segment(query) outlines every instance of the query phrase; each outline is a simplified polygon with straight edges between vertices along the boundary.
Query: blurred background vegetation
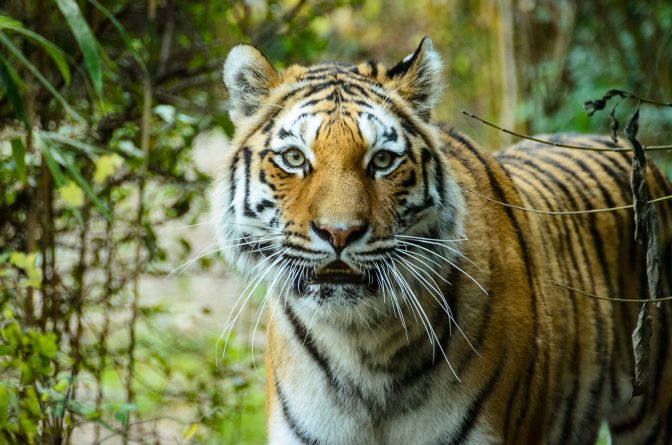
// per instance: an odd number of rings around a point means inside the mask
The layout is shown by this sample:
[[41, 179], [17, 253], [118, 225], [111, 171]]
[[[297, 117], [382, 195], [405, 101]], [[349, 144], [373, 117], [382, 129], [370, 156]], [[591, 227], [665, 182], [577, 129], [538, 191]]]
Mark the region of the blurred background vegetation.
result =
[[[0, 444], [172, 443], [255, 444], [264, 442], [262, 327], [254, 338], [257, 313], [254, 301], [242, 314], [225, 355], [217, 339], [241, 289], [218, 260], [207, 205], [208, 186], [233, 130], [227, 115], [220, 68], [228, 50], [240, 41], [258, 45], [278, 67], [326, 60], [355, 61], [374, 58], [391, 64], [413, 50], [422, 36], [429, 35], [445, 59], [446, 94], [435, 116], [466, 132], [492, 150], [513, 141], [510, 137], [461, 115], [462, 108], [520, 132], [608, 132], [607, 114], [588, 119], [580, 104], [616, 87], [661, 100], [672, 100], [672, 4], [668, 1], [580, 0], [333, 0], [119, 0], [3, 0], [0, 4]], [[640, 133], [643, 143], [671, 143], [671, 111], [645, 110]]]

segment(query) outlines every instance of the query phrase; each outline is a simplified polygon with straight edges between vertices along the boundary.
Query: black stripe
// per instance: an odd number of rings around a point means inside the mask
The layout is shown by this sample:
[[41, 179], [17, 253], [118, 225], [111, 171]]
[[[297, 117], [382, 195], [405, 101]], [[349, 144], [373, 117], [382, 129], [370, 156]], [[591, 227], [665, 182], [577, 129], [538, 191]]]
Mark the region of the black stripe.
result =
[[274, 207], [274, 203], [264, 198], [261, 202], [257, 203], [256, 208], [256, 213], [260, 213], [269, 208], [273, 208]]
[[302, 444], [309, 445], [319, 445], [320, 443], [317, 439], [313, 437], [306, 431], [304, 427], [301, 427], [290, 411], [287, 401], [281, 389], [277, 375], [275, 375], [275, 388], [281, 405], [283, 416], [295, 436], [300, 440]]
[[[588, 152], [587, 156], [598, 164], [615, 183], [623, 204], [632, 202], [632, 195], [629, 182], [629, 177], [631, 168], [629, 154]], [[631, 341], [628, 333], [632, 331], [631, 320], [628, 314], [629, 308], [622, 306], [615, 309], [620, 313], [620, 324], [614, 331], [614, 351], [612, 355], [612, 360], [620, 349], [621, 357], [631, 357], [630, 350]], [[629, 218], [631, 214], [627, 212], [628, 220], [619, 224], [620, 232], [620, 238], [626, 240], [629, 245], [628, 257], [630, 270], [637, 270], [645, 263], [638, 243], [634, 242], [632, 235], [633, 228]], [[614, 364], [610, 368], [611, 392], [611, 398], [614, 402], [620, 396], [617, 379], [617, 374], [620, 368]], [[626, 274], [617, 275], [618, 289], [625, 290], [629, 281]], [[618, 212], [619, 215], [625, 216], [626, 212]], [[644, 278], [646, 274], [643, 270], [640, 274]]]
[[596, 135], [581, 135], [583, 136], [594, 141], [595, 142], [600, 145], [605, 145], [610, 148], [620, 148], [618, 144], [615, 143], [610, 139], [604, 136]]
[[240, 151], [236, 151], [234, 155], [231, 163], [230, 184], [230, 202], [233, 203], [234, 201], [236, 190], [236, 177], [238, 165], [240, 158]]
[[332, 390], [341, 404], [352, 409], [352, 400], [359, 400], [370, 406], [372, 405], [371, 401], [367, 400], [362, 393], [360, 388], [356, 386], [353, 382], [339, 379], [333, 374], [329, 363], [326, 357], [319, 352], [312, 336], [290, 308], [289, 305], [284, 305], [284, 311], [293, 329], [294, 335], [297, 341], [303, 345], [309, 355], [322, 371], [326, 378], [329, 389]]
[[657, 404], [662, 391], [655, 389], [664, 387], [661, 381], [664, 373], [666, 361], [668, 355], [669, 341], [668, 337], [670, 333], [668, 330], [668, 321], [667, 306], [663, 304], [657, 311], [658, 319], [658, 340], [656, 346], [655, 364], [653, 368], [654, 374], [653, 378], [649, 381], [649, 387], [653, 388], [652, 395], [649, 401], [649, 407], [654, 408]]
[[288, 241], [283, 242], [283, 247], [286, 248], [306, 253], [315, 254], [324, 254], [325, 252], [308, 248]]
[[423, 187], [424, 198], [425, 202], [430, 200], [429, 191], [429, 185], [427, 169], [427, 165], [432, 158], [431, 152], [426, 147], [421, 149], [421, 167], [422, 171]]
[[252, 151], [247, 147], [243, 147], [244, 164], [245, 172], [245, 184], [244, 207], [244, 215], [248, 217], [257, 217], [256, 213], [251, 208], [249, 200], [250, 196], [251, 169], [251, 165]]
[[[664, 177], [659, 169], [655, 165], [651, 165], [650, 168], [658, 189], [658, 193], [654, 196], [650, 196], [649, 199], [657, 198], [662, 196], [666, 196], [671, 194], [669, 181]], [[669, 223], [670, 211], [672, 207], [668, 202], [661, 203], [657, 206], [659, 218], [661, 215], [663, 220]], [[650, 192], [652, 189], [651, 185], [649, 185]]]
[[610, 430], [617, 436], [631, 431], [637, 428], [641, 424], [644, 419], [647, 412], [647, 405], [643, 396], [638, 396], [633, 399], [633, 401], [637, 401], [640, 403], [637, 411], [634, 416], [628, 419], [619, 422], [615, 422], [610, 426]]
[[471, 432], [476, 426], [483, 406], [493, 392], [496, 385], [502, 373], [503, 364], [505, 363], [506, 352], [500, 358], [496, 367], [485, 385], [480, 390], [469, 406], [466, 410], [466, 414], [462, 422], [459, 426], [455, 435], [440, 440], [440, 443], [447, 445], [457, 445], [465, 443]]
[[[571, 421], [571, 415], [575, 413], [575, 408], [579, 391], [580, 361], [580, 343], [575, 335], [571, 353], [574, 358], [571, 362], [572, 376], [572, 382], [571, 389], [566, 399], [566, 408], [563, 412], [563, 418], [561, 430], [561, 440], [567, 442], [569, 439], [568, 435], [572, 434]], [[508, 155], [500, 155], [498, 159], [528, 170], [550, 193], [554, 188], [545, 181], [550, 179], [554, 185], [562, 189], [563, 195], [557, 196], [560, 198], [564, 197], [569, 201], [571, 208], [576, 208], [577, 206], [573, 196], [561, 181], [545, 170], [540, 168], [538, 164], [527, 158], [516, 157]], [[574, 325], [574, 333], [578, 332], [579, 315], [578, 309], [574, 295], [570, 295]], [[524, 413], [518, 418], [514, 442], [516, 441], [519, 429], [527, 413]], [[572, 219], [573, 224], [576, 236], [580, 234], [576, 220]], [[570, 239], [565, 240], [570, 248], [573, 244]], [[584, 249], [583, 253], [587, 265], [589, 261]], [[585, 244], [579, 241], [579, 244], [583, 250]], [[565, 233], [569, 234], [571, 232], [565, 229]], [[560, 220], [562, 223], [566, 220]], [[576, 257], [573, 253], [571, 256]]]
[[[661, 432], [662, 428], [662, 420], [658, 419], [654, 425], [649, 431], [647, 435], [645, 436], [644, 441], [640, 442], [643, 445], [653, 445], [657, 443], [657, 440]], [[667, 443], [663, 445], [668, 445]]]
[[337, 383], [334, 377], [327, 359], [319, 353], [312, 336], [310, 334], [288, 305], [284, 305], [284, 311], [293, 329], [295, 338], [303, 345], [314, 362], [321, 368], [332, 387], [336, 387]]
[[[503, 209], [507, 216], [516, 235], [523, 259], [526, 270], [527, 281], [533, 320], [533, 332], [531, 346], [530, 360], [527, 369], [526, 374], [525, 397], [523, 403], [524, 409], [519, 418], [513, 438], [515, 444], [523, 419], [527, 417], [527, 414], [532, 407], [531, 398], [531, 392], [533, 377], [537, 364], [537, 356], [538, 350], [537, 339], [539, 330], [538, 321], [538, 311], [532, 276], [533, 277], [527, 244], [521, 230], [520, 225], [510, 207], [504, 207]], [[464, 138], [461, 142], [471, 151], [483, 166], [489, 180], [489, 184], [495, 194], [495, 198], [501, 202], [507, 202], [505, 194], [497, 179], [491, 169], [491, 167], [480, 152]], [[547, 350], [543, 352], [547, 355]]]
[[417, 163], [417, 160], [416, 155], [414, 152], [412, 144], [410, 140], [406, 135], [402, 133], [402, 135], [404, 142], [404, 153], [409, 159], [413, 164]]
[[443, 167], [439, 158], [432, 152], [432, 159], [434, 160], [436, 181], [437, 181], [437, 186], [439, 198], [439, 203], [444, 204], [445, 202], [445, 195], [446, 191], [444, 188], [444, 174]]
[[672, 404], [670, 404], [667, 409], [667, 412], [665, 416], [666, 419], [665, 423], [666, 427], [661, 444], [666, 445], [672, 443]]
[[[401, 182], [400, 186], [406, 188], [412, 187], [416, 185], [417, 183], [417, 179], [416, 177], [415, 170], [411, 170], [408, 178]], [[404, 195], [408, 194], [408, 190], [403, 190]]]
[[[574, 411], [576, 402], [574, 395], [578, 392], [579, 378], [581, 366], [579, 351], [579, 315], [576, 297], [572, 291], [565, 291], [570, 302], [573, 328], [571, 339], [571, 345], [570, 358], [566, 364], [569, 368], [569, 375], [573, 376], [572, 389], [567, 400], [569, 404], [563, 412], [565, 416]], [[565, 217], [548, 220], [550, 226], [558, 228], [557, 238], [560, 243], [560, 247], [564, 253], [570, 260], [580, 282], [584, 282], [577, 259], [577, 254], [574, 250], [574, 244], [571, 238], [571, 234], [577, 234], [576, 221]], [[511, 163], [507, 166], [516, 168], [520, 170], [519, 178], [524, 178], [525, 182], [536, 190], [539, 198], [543, 199], [547, 209], [552, 210], [557, 207], [550, 203], [547, 196], [554, 196], [558, 194], [543, 180], [547, 178], [540, 177], [536, 170], [528, 169], [529, 166]], [[575, 282], [573, 278], [565, 265], [565, 261], [559, 260], [559, 266], [564, 278], [571, 282]], [[557, 391], [552, 404], [560, 409], [564, 406], [561, 402], [564, 393]], [[566, 436], [571, 432], [563, 428], [561, 441], [565, 442], [570, 439]], [[540, 189], [531, 182], [532, 177], [537, 182]], [[568, 221], [572, 223], [573, 232], [567, 224]], [[519, 417], [518, 422], [523, 421]], [[539, 208], [535, 203], [534, 207]], [[549, 420], [553, 420], [552, 416]]]
[[372, 60], [368, 60], [367, 64], [370, 68], [370, 76], [374, 78], [376, 78], [378, 74], [378, 67], [376, 62]]
[[504, 424], [504, 432], [503, 436], [505, 445], [512, 443], [510, 440], [510, 427], [511, 416], [513, 413], [513, 403], [516, 397], [519, 393], [519, 389], [522, 382], [522, 379], [517, 379], [516, 383], [507, 403], [506, 414]]
[[467, 138], [466, 136], [460, 133], [454, 129], [452, 128], [446, 128], [445, 130], [448, 134], [451, 137], [470, 149], [473, 150], [474, 148], [472, 144]]
[[[609, 362], [606, 356], [606, 347], [604, 343], [604, 321], [600, 301], [593, 299], [592, 304], [594, 313], [596, 352], [596, 362], [599, 368], [598, 375], [598, 381], [592, 384], [589, 391], [591, 398], [587, 406], [585, 415], [579, 416], [580, 422], [575, 427], [578, 437], [582, 437], [585, 427], [589, 428], [597, 422], [599, 400], [603, 391], [606, 373], [605, 368]], [[584, 203], [590, 202], [589, 198], [584, 195], [584, 190], [590, 190], [589, 186], [573, 170], [556, 160], [544, 156], [541, 161], [549, 163], [564, 172], [575, 180], [580, 186], [577, 190], [582, 197]], [[607, 207], [614, 207], [615, 203], [610, 193], [597, 178], [594, 172], [582, 161], [578, 159], [574, 159], [577, 165], [591, 178], [595, 181], [602, 195]], [[594, 215], [590, 215], [591, 222], [590, 226], [593, 239], [599, 257], [603, 258], [605, 254], [602, 239], [596, 229], [595, 219]], [[603, 275], [606, 282], [609, 295], [615, 295], [610, 274], [610, 268], [601, 261]], [[621, 215], [615, 212], [609, 212], [614, 220], [615, 228], [621, 227]]]

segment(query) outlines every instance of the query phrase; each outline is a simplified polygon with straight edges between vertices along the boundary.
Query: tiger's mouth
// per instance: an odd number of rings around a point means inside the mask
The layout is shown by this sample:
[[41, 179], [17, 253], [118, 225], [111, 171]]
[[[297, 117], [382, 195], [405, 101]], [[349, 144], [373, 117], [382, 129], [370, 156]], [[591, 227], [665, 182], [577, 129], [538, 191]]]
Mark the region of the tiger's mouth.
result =
[[367, 283], [364, 275], [354, 270], [347, 264], [340, 260], [336, 260], [315, 271], [306, 283], [309, 284], [335, 284], [366, 285]]

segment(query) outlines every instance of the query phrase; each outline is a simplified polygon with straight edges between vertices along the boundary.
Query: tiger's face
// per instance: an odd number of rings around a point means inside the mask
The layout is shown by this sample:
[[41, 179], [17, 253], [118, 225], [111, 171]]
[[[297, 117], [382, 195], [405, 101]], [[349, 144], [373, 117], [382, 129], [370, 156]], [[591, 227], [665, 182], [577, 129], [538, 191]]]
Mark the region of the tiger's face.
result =
[[441, 257], [448, 261], [455, 256], [457, 246], [443, 241], [418, 247], [413, 239], [455, 240], [462, 237], [463, 200], [438, 142], [437, 129], [428, 124], [431, 105], [438, 99], [440, 60], [426, 38], [416, 51], [390, 70], [371, 61], [357, 66], [322, 64], [309, 67], [293, 66], [279, 74], [253, 46], [237, 46], [230, 53], [224, 66], [224, 79], [231, 98], [231, 116], [236, 128], [232, 149], [217, 185], [216, 209], [219, 240], [227, 261], [248, 279], [250, 290], [261, 284], [282, 300], [315, 311], [351, 313], [346, 309], [383, 311], [393, 308], [390, 296], [417, 281], [424, 281], [425, 286], [436, 284], [436, 279], [419, 270], [432, 270], [441, 274]]

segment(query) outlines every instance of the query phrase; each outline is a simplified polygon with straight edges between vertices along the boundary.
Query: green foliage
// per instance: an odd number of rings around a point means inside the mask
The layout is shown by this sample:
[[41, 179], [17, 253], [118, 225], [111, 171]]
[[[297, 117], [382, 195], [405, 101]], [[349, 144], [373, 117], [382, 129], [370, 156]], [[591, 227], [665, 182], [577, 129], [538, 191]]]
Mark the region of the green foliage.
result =
[[[0, 396], [0, 436], [12, 443], [35, 443], [38, 438], [39, 426], [47, 415], [48, 396], [41, 396], [39, 392], [54, 375], [54, 363], [58, 349], [56, 336], [52, 333], [42, 333], [36, 329], [23, 326], [18, 322], [11, 310], [1, 307], [3, 320], [0, 326]], [[23, 258], [15, 258], [12, 262], [28, 269], [33, 267]]]
[[98, 51], [98, 43], [81, 11], [75, 0], [56, 0], [56, 4], [65, 18], [81, 50], [86, 68], [97, 94], [101, 95], [103, 86], [101, 60]]

